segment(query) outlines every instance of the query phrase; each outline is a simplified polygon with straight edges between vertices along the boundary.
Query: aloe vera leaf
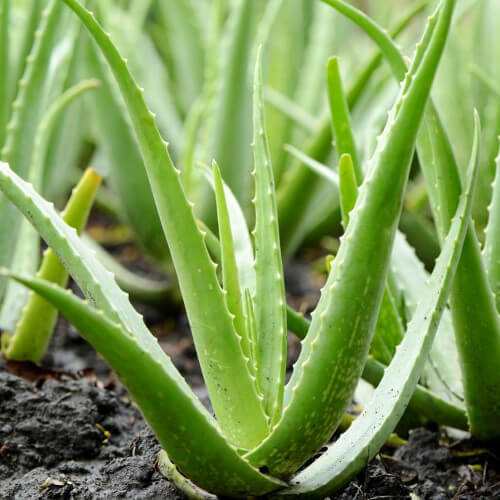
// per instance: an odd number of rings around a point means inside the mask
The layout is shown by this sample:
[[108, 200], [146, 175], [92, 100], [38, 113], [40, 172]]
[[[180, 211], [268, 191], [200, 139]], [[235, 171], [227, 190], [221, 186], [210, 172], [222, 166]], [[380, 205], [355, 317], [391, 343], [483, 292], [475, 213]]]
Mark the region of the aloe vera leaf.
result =
[[[498, 436], [500, 431], [497, 423], [500, 418], [500, 372], [494, 368], [500, 358], [500, 323], [493, 294], [490, 288], [477, 238], [471, 225], [465, 241], [461, 259], [456, 275], [451, 295], [452, 315], [465, 393], [466, 404], [471, 425], [471, 432], [477, 437], [486, 439]], [[424, 120], [417, 142], [417, 148], [423, 173], [426, 179], [431, 205], [439, 236], [443, 238], [455, 209], [461, 190], [459, 171], [453, 152], [437, 110], [431, 102], [426, 108]], [[399, 54], [400, 62], [396, 64], [395, 57], [399, 52], [388, 36], [372, 22], [365, 30], [375, 40], [383, 39], [383, 45], [379, 46], [387, 58], [391, 60], [394, 73], [399, 77], [398, 67], [404, 65], [403, 57]], [[341, 0], [323, 0], [335, 4]]]
[[[278, 192], [278, 206], [280, 229], [283, 253], [289, 256], [298, 246], [306, 234], [299, 234], [297, 228], [307, 212], [304, 208], [311, 201], [319, 182], [303, 164], [297, 163], [292, 169], [284, 174]], [[321, 162], [325, 162], [332, 149], [332, 134], [331, 119], [328, 115], [319, 129], [307, 142], [306, 150], [307, 155]], [[369, 59], [347, 91], [346, 96], [349, 109], [353, 109], [359, 100], [371, 77], [380, 64], [382, 54], [376, 53]], [[425, 3], [420, 3], [401, 19], [392, 33], [393, 37], [399, 35], [408, 25], [425, 7]], [[296, 203], [296, 199], [302, 199], [301, 205]]]
[[[255, 293], [256, 283], [254, 264], [254, 254], [252, 241], [246, 220], [242, 210], [236, 198], [229, 187], [221, 179], [224, 184], [224, 189], [230, 221], [231, 229], [233, 237], [234, 251], [237, 264], [240, 285], [242, 294], [246, 288], [253, 294]], [[220, 245], [217, 237], [203, 224], [203, 229], [207, 234], [205, 240], [210, 252], [216, 257], [216, 262], [221, 263], [221, 258]], [[212, 172], [206, 167], [202, 166], [201, 169], [210, 185], [215, 191], [215, 186]], [[209, 237], [210, 242], [206, 241]]]
[[[328, 60], [327, 69], [328, 92], [333, 128], [333, 132], [337, 153], [340, 158], [338, 171], [339, 175], [339, 185], [340, 203], [344, 229], [348, 227], [349, 220], [349, 214], [354, 207], [357, 197], [357, 187], [363, 179], [363, 173], [359, 161], [347, 103], [340, 74], [338, 59], [333, 57]], [[401, 340], [404, 332], [397, 308], [390, 290], [386, 287], [371, 345], [371, 353], [377, 360], [389, 363], [394, 353], [395, 348]]]
[[[498, 421], [500, 417], [500, 372], [494, 368], [500, 358], [500, 321], [496, 308], [495, 300], [489, 285], [477, 238], [471, 226], [466, 237], [460, 263], [456, 275], [451, 294], [452, 315], [458, 349], [467, 406], [472, 433], [477, 437], [486, 439], [499, 435]], [[428, 106], [418, 141], [418, 148], [422, 169], [427, 183], [431, 205], [439, 234], [442, 239], [448, 227], [461, 190], [459, 171], [456, 161], [437, 110], [434, 106]]]
[[0, 3], [0, 67], [5, 69], [0, 82], [0, 148], [2, 148], [5, 140], [5, 130], [8, 120], [10, 108], [10, 91], [9, 84], [10, 80], [9, 61], [9, 32], [10, 10], [10, 2], [7, 0], [2, 0]]
[[488, 209], [489, 216], [483, 253], [486, 269], [491, 287], [495, 295], [498, 313], [500, 313], [500, 152], [496, 160], [496, 175], [492, 186], [493, 190], [493, 195], [491, 203]]
[[[57, 310], [37, 294], [32, 291], [14, 332], [4, 352], [6, 359], [20, 361], [27, 360], [39, 363], [47, 349], [57, 318]], [[81, 232], [88, 218], [95, 194], [101, 182], [101, 178], [93, 169], [88, 169], [74, 190], [61, 217], [69, 225]], [[37, 274], [38, 278], [55, 283], [64, 288], [66, 287], [68, 279], [68, 273], [53, 250], [49, 248], [44, 253], [40, 269]]]
[[251, 362], [252, 354], [245, 325], [245, 317], [243, 307], [243, 299], [238, 276], [238, 271], [236, 258], [234, 250], [234, 243], [224, 186], [219, 168], [214, 160], [213, 167], [213, 174], [216, 198], [217, 213], [218, 225], [221, 249], [222, 285], [226, 293], [226, 300], [229, 311], [233, 315], [235, 328], [242, 339], [242, 347], [244, 354], [248, 359], [249, 367], [252, 371], [254, 365]]
[[[173, 461], [191, 480], [204, 489], [232, 498], [252, 494], [263, 494], [279, 487], [282, 483], [253, 469], [224, 438], [220, 432], [215, 421], [203, 407], [178, 373], [173, 373], [167, 356], [148, 351], [136, 336], [119, 323], [110, 320], [105, 312], [95, 309], [81, 299], [53, 284], [40, 279], [22, 276], [12, 277], [29, 287], [57, 307], [66, 319], [75, 325], [85, 339], [96, 348], [115, 371], [140, 408], [146, 420]], [[195, 453], [191, 452], [201, 443], [207, 445]]]
[[[45, 113], [37, 128], [32, 155], [32, 161], [29, 171], [30, 182], [40, 191], [44, 172], [44, 162], [51, 131], [58, 118], [65, 108], [84, 92], [97, 86], [101, 83], [95, 80], [81, 82], [58, 97]], [[21, 227], [15, 245], [16, 249], [10, 268], [14, 271], [19, 273], [34, 274], [39, 262], [39, 236], [27, 220], [20, 220]], [[0, 312], [0, 323], [5, 330], [13, 331], [28, 300], [29, 293], [25, 287], [11, 281], [7, 286], [4, 300]], [[40, 330], [44, 329], [40, 323]]]
[[183, 142], [182, 131], [183, 125], [179, 111], [173, 98], [167, 70], [157, 48], [147, 34], [137, 28], [133, 19], [121, 9], [117, 9], [112, 2], [97, 2], [96, 7], [100, 8], [107, 4], [110, 8], [102, 10], [105, 15], [103, 21], [103, 28], [110, 31], [115, 45], [119, 51], [128, 61], [129, 66], [138, 84], [145, 89], [144, 98], [148, 106], [157, 113], [157, 121], [159, 129], [169, 140], [171, 154], [176, 160], [180, 155]]
[[[6, 135], [5, 142], [1, 155], [2, 159], [10, 162], [12, 168], [22, 176], [26, 176], [31, 163], [31, 157], [39, 118], [46, 100], [47, 74], [46, 70], [56, 38], [57, 27], [62, 14], [62, 6], [57, 4], [55, 0], [49, 2], [42, 14], [40, 25], [35, 36], [35, 41], [23, 77], [19, 82], [18, 93], [15, 100], [12, 104], [12, 112]], [[16, 241], [19, 225], [14, 221], [19, 220], [19, 215], [15, 209], [4, 196], [0, 196], [0, 232], [3, 236], [0, 240], [0, 266], [9, 265], [12, 258], [15, 246], [11, 241]], [[5, 290], [5, 279], [0, 279], [0, 299], [3, 295]]]
[[175, 168], [169, 156], [167, 146], [160, 134], [153, 115], [149, 110], [126, 65], [110, 39], [103, 31], [92, 15], [75, 0], [63, 0], [79, 17], [95, 40], [112, 69], [125, 101], [140, 145], [154, 197], [176, 271], [204, 377], [214, 410], [223, 431], [229, 439], [243, 448], [255, 446], [268, 432], [268, 425], [261, 401], [247, 367], [241, 346], [241, 340], [236, 333], [221, 289], [218, 282], [214, 264], [210, 259], [204, 241], [193, 214], [192, 207], [186, 199], [181, 184], [180, 171]]
[[[332, 122], [334, 133], [336, 153], [339, 158], [346, 154], [350, 156], [355, 176], [356, 187], [361, 182], [363, 175], [359, 160], [350, 118], [348, 105], [341, 78], [338, 59], [337, 57], [332, 57], [328, 60], [327, 69], [327, 74], [328, 92]], [[347, 227], [347, 222], [344, 218], [344, 222]]]
[[[274, 0], [267, 3], [266, 10], [259, 25], [259, 34], [257, 43], [265, 47], [263, 73], [267, 87], [290, 99], [295, 94], [300, 74], [303, 69], [304, 53], [310, 24], [306, 9], [313, 10], [315, 2], [305, 2], [301, 0], [293, 2], [288, 2], [284, 0]], [[271, 154], [276, 184], [279, 184], [282, 175], [287, 167], [287, 155], [282, 149], [281, 145], [289, 141], [293, 130], [293, 124], [289, 117], [280, 112], [273, 106], [266, 106], [266, 116]], [[268, 31], [267, 36], [262, 35], [262, 31]], [[311, 4], [306, 7], [305, 3]]]
[[349, 223], [349, 214], [355, 206], [357, 195], [357, 188], [356, 173], [355, 173], [351, 155], [349, 154], [344, 154], [340, 157], [339, 166], [339, 189], [343, 222], [345, 229]]
[[[463, 389], [458, 361], [458, 355], [454, 337], [453, 328], [450, 313], [446, 310], [443, 315], [436, 339], [433, 345], [431, 356], [431, 362], [434, 366], [427, 370], [426, 379], [432, 389], [445, 398], [457, 399], [452, 394], [463, 394]], [[405, 306], [413, 316], [420, 297], [428, 293], [427, 286], [428, 275], [415, 253], [414, 249], [409, 245], [403, 234], [397, 231], [391, 261], [391, 274], [388, 278], [389, 291], [392, 301], [396, 301], [398, 289], [403, 288]], [[299, 157], [302, 162], [323, 178], [334, 185], [338, 190], [339, 182], [337, 173], [290, 146], [286, 146], [289, 152]], [[405, 318], [404, 310], [397, 306], [400, 318]], [[438, 374], [434, 368], [438, 366]], [[390, 344], [395, 346], [397, 342]], [[287, 320], [290, 322], [290, 315]]]
[[[472, 217], [477, 228], [482, 232], [487, 222], [487, 208], [492, 196], [491, 184], [495, 176], [495, 159], [498, 148], [497, 138], [500, 127], [500, 102], [497, 96], [491, 93], [482, 93], [473, 88], [473, 104], [478, 108], [483, 125], [482, 150], [482, 157], [476, 198]], [[492, 0], [485, 0], [477, 4], [475, 9], [477, 14], [474, 35], [471, 41], [471, 59], [481, 67], [489, 69], [495, 81], [499, 82], [500, 72], [497, 67], [497, 62], [500, 55], [499, 17], [500, 13], [499, 3]], [[459, 63], [463, 63], [463, 57]]]
[[[413, 411], [428, 418], [432, 421], [440, 422], [441, 424], [463, 430], [468, 430], [468, 422], [466, 413], [464, 407], [444, 399], [432, 391], [421, 385], [417, 385], [409, 404], [408, 408]], [[375, 387], [379, 384], [383, 377], [386, 366], [372, 357], [368, 357], [362, 375], [363, 379]], [[288, 307], [287, 310], [287, 316], [289, 329], [301, 339], [305, 338], [311, 323], [301, 314]]]
[[407, 407], [427, 357], [451, 288], [453, 276], [457, 268], [463, 244], [468, 227], [474, 189], [477, 180], [479, 141], [479, 133], [477, 129], [476, 138], [469, 171], [469, 179], [442, 251], [432, 275], [430, 287], [431, 293], [422, 299], [392, 362], [385, 371], [384, 376], [377, 388], [370, 404], [345, 433], [323, 454], [311, 465], [292, 479], [289, 493], [297, 496], [302, 494], [310, 498], [323, 498], [337, 489], [361, 470], [372, 457], [377, 453], [389, 436]]
[[160, 281], [154, 280], [135, 274], [122, 265], [88, 235], [84, 234], [81, 236], [86, 245], [92, 248], [103, 265], [113, 274], [118, 285], [123, 290], [129, 295], [131, 299], [147, 305], [156, 306], [162, 306], [163, 310], [170, 304], [175, 304], [181, 301], [175, 285], [175, 281], [170, 280], [166, 281]]
[[[341, 0], [333, 0], [329, 3], [336, 8], [342, 8], [341, 12], [355, 22], [376, 42], [382, 54], [389, 62], [393, 72], [399, 80], [403, 77], [406, 65], [402, 56], [388, 34], [362, 13]], [[457, 371], [453, 366], [454, 358], [453, 354], [456, 348], [449, 335], [451, 328], [446, 320], [445, 327], [440, 329], [437, 340], [441, 345], [450, 348], [440, 353], [438, 349], [433, 349], [433, 359], [439, 360], [439, 370], [446, 379], [447, 383], [455, 387], [459, 384]], [[450, 160], [451, 151], [441, 123], [438, 119], [435, 124], [437, 133], [431, 134], [434, 140], [433, 149], [441, 148], [439, 156], [445, 155], [446, 160]], [[427, 183], [431, 196], [438, 196], [436, 191], [437, 179]], [[417, 150], [421, 154], [423, 138], [422, 129], [417, 139]], [[424, 115], [423, 128], [428, 122], [428, 118]], [[427, 107], [427, 113], [434, 108], [430, 103]], [[409, 272], [401, 272], [406, 278], [410, 278]], [[404, 240], [396, 238], [396, 245]], [[413, 288], [406, 289], [407, 293], [412, 293]], [[408, 250], [407, 245], [403, 245], [403, 250]], [[430, 168], [428, 175], [433, 175]], [[415, 266], [415, 270], [419, 270], [419, 266]], [[434, 383], [432, 388], [437, 389]]]
[[181, 167], [183, 186], [187, 197], [191, 200], [195, 190], [196, 184], [193, 166], [195, 162], [196, 153], [198, 140], [201, 132], [201, 126], [203, 117], [207, 103], [206, 103], [203, 95], [194, 102], [186, 118], [184, 128], [184, 136]]
[[[456, 275], [451, 296], [452, 315], [464, 387], [466, 404], [471, 424], [471, 432], [477, 437], [487, 439], [499, 435], [498, 422], [500, 418], [500, 373], [494, 367], [500, 358], [500, 321], [478, 242], [471, 222], [465, 242], [461, 260]], [[445, 135], [435, 134], [440, 127], [439, 116], [435, 110], [427, 108], [428, 120], [421, 133], [421, 164], [428, 186], [438, 180], [438, 190], [429, 189], [431, 204], [440, 236], [446, 230], [451, 212], [457, 199], [461, 184], [455, 159]]]
[[12, 61], [13, 67], [13, 74], [10, 82], [11, 88], [10, 92], [11, 96], [15, 94], [18, 83], [24, 74], [26, 66], [28, 62], [27, 59], [33, 47], [35, 40], [35, 36], [37, 28], [44, 5], [41, 0], [34, 0], [28, 3], [29, 7], [30, 7], [22, 30], [21, 39], [21, 46], [16, 58]]
[[181, 473], [170, 459], [165, 451], [161, 450], [158, 454], [156, 464], [159, 472], [169, 481], [174, 484], [177, 489], [181, 491], [187, 500], [216, 500], [218, 498], [198, 488]]
[[170, 73], [175, 76], [175, 93], [178, 97], [179, 107], [185, 115], [202, 91], [204, 79], [204, 27], [197, 14], [198, 5], [191, 0], [180, 0], [172, 2], [159, 2], [158, 7], [158, 13], [166, 33], [171, 61]]
[[[339, 166], [339, 180], [338, 185], [343, 225], [346, 229], [349, 222], [349, 214], [354, 207], [357, 196], [357, 187], [364, 177], [359, 161], [347, 103], [339, 70], [338, 59], [334, 57], [329, 59], [327, 67], [328, 94], [329, 98], [333, 129], [337, 153], [340, 157]], [[389, 363], [394, 353], [395, 348], [401, 340], [404, 332], [402, 323], [393, 297], [389, 288], [386, 287], [371, 345], [371, 353], [377, 360]], [[324, 169], [315, 165], [311, 167], [320, 171], [320, 175], [327, 175]]]
[[[311, 325], [289, 383], [286, 388], [283, 416], [262, 444], [246, 456], [257, 466], [267, 466], [273, 475], [287, 475], [296, 470], [332, 435], [350, 401], [367, 356], [381, 302], [394, 239], [401, 210], [403, 197], [409, 173], [417, 133], [436, 70], [446, 41], [455, 2], [448, 0], [437, 14], [429, 18], [423, 40], [432, 32], [430, 44], [419, 44], [412, 66], [403, 83], [400, 96], [392, 110], [358, 197], [350, 222], [313, 316]], [[316, 406], [318, 399], [322, 404], [322, 411], [318, 413]]]
[[[253, 372], [258, 375], [259, 365], [258, 340], [257, 328], [255, 314], [255, 307], [252, 299], [250, 290], [247, 287], [244, 291], [244, 306], [246, 326], [246, 330], [251, 350], [251, 359], [254, 366]], [[259, 383], [258, 376], [257, 378], [257, 384]], [[260, 385], [258, 385], [259, 391], [260, 389]]]
[[[224, 31], [220, 49], [217, 88], [214, 100], [212, 139], [210, 150], [210, 158], [216, 159], [220, 167], [222, 176], [236, 197], [245, 212], [249, 206], [249, 197], [251, 182], [251, 157], [248, 145], [251, 141], [251, 95], [248, 68], [250, 67], [256, 28], [256, 4], [254, 0], [238, 0], [231, 11], [230, 17]], [[215, 227], [215, 213], [213, 199], [209, 196], [203, 199], [203, 204], [200, 208], [200, 218], [206, 222], [209, 227]]]
[[264, 406], [273, 426], [281, 416], [286, 365], [286, 340], [287, 336], [286, 319], [286, 305], [283, 266], [281, 258], [277, 210], [272, 166], [265, 119], [262, 83], [262, 52], [260, 48], [257, 58], [254, 85], [254, 104], [253, 113], [254, 135], [252, 146], [254, 153], [255, 196], [254, 200], [256, 221], [254, 230], [256, 287], [254, 299], [257, 330], [258, 334], [259, 380], [264, 399]]
[[153, 198], [147, 175], [144, 169], [142, 156], [124, 108], [114, 88], [109, 71], [101, 62], [96, 48], [87, 40], [86, 55], [86, 62], [89, 73], [102, 81], [104, 85], [92, 96], [94, 105], [92, 109], [94, 120], [94, 126], [98, 135], [98, 146], [102, 147], [105, 156], [108, 160], [108, 180], [118, 198], [122, 218], [128, 223], [134, 233], [136, 240], [145, 253], [161, 263], [168, 258], [168, 248], [161, 228], [161, 224]]
[[[468, 430], [468, 422], [464, 407], [457, 403], [450, 402], [448, 398], [444, 399], [424, 386], [418, 385], [409, 406], [411, 410], [441, 424], [464, 430]], [[418, 268], [422, 271], [417, 274], [416, 279], [407, 281], [412, 285], [405, 288], [405, 293], [409, 289], [416, 291], [412, 296], [416, 303], [407, 304], [414, 309], [417, 305], [416, 301], [428, 294], [427, 276], [422, 265], [416, 258], [415, 254], [402, 235], [397, 234], [393, 254], [393, 260], [395, 255], [403, 254], [404, 258], [397, 269], [394, 265], [395, 272], [400, 270], [404, 274], [404, 270]], [[310, 321], [287, 305], [287, 325], [289, 330], [294, 333], [301, 339], [305, 339], [310, 326]], [[374, 386], [378, 385], [383, 376], [385, 365], [369, 356], [365, 365], [362, 376], [365, 380]], [[246, 310], [247, 319], [254, 323], [253, 308], [250, 293], [247, 288], [245, 292], [245, 298], [250, 303]], [[452, 337], [451, 320], [448, 310], [444, 309], [439, 329], [443, 329], [443, 323], [447, 322], [449, 332]], [[214, 247], [210, 251], [220, 259], [220, 247], [217, 238], [213, 236]], [[456, 349], [446, 348], [441, 339], [439, 354], [456, 352]], [[255, 333], [249, 337], [256, 339], [255, 330], [255, 325], [247, 327], [247, 331]], [[449, 389], [446, 387], [444, 394], [449, 396]], [[451, 388], [458, 392], [462, 389]], [[459, 379], [460, 373], [454, 373]], [[252, 315], [247, 312], [252, 310]]]

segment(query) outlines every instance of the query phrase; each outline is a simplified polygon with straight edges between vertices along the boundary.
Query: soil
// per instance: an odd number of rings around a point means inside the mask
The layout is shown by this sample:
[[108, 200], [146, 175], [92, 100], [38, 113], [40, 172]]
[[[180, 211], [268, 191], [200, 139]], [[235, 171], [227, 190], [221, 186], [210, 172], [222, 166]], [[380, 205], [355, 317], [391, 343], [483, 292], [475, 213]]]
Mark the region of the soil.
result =
[[[0, 364], [0, 499], [182, 499], [184, 495], [160, 475], [155, 464], [160, 447], [123, 387], [100, 358], [67, 323], [61, 320], [42, 368], [27, 364]], [[434, 500], [500, 498], [500, 449], [487, 449], [482, 445], [467, 439], [455, 442], [444, 438], [435, 430], [420, 428], [410, 433], [408, 443], [396, 449], [384, 449], [362, 473], [332, 498], [337, 499], [375, 499], [418, 498]], [[207, 408], [209, 403], [197, 363], [186, 320], [182, 313], [173, 321], [152, 310], [142, 308], [148, 324]], [[287, 271], [287, 289], [294, 293], [287, 298], [298, 309], [309, 312], [318, 299], [319, 278], [309, 275], [310, 266], [296, 261]], [[290, 365], [298, 355], [299, 343], [292, 335], [289, 342]]]

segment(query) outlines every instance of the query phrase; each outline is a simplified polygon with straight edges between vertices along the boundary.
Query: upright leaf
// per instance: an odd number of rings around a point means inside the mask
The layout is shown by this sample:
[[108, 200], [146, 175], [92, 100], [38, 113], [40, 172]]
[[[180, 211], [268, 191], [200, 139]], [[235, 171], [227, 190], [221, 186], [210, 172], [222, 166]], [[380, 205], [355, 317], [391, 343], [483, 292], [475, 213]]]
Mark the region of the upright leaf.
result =
[[273, 172], [265, 122], [262, 85], [261, 50], [259, 50], [255, 72], [254, 89], [254, 137], [253, 141], [255, 170], [255, 202], [256, 222], [254, 231], [255, 247], [256, 290], [254, 300], [257, 331], [259, 366], [258, 374], [260, 385], [264, 398], [264, 407], [273, 424], [277, 422], [281, 416], [284, 382], [286, 366], [286, 340], [287, 336], [286, 319], [286, 305], [283, 268], [281, 255]]
[[[402, 88], [400, 96], [392, 110], [358, 197], [350, 222], [313, 316], [311, 326], [290, 380], [286, 388], [283, 416], [266, 440], [248, 455], [249, 461], [258, 466], [265, 466], [276, 475], [287, 475], [296, 470], [332, 435], [350, 401], [367, 356], [383, 294], [389, 261], [413, 154], [417, 133], [436, 70], [445, 44], [455, 3], [454, 0], [447, 0], [437, 14], [429, 19], [426, 31]], [[322, 403], [322, 411], [317, 411], [318, 400]]]
[[311, 465], [292, 479], [293, 486], [284, 494], [305, 495], [309, 498], [324, 498], [343, 485], [363, 468], [379, 450], [390, 435], [406, 408], [416, 386], [432, 344], [451, 286], [453, 275], [457, 267], [469, 220], [473, 194], [477, 178], [479, 142], [477, 133], [471, 161], [467, 186], [439, 258], [430, 280], [430, 292], [422, 299], [392, 362], [386, 370], [383, 378], [377, 388], [369, 405], [346, 432], [323, 454]]
[[[283, 483], [264, 475], [250, 466], [241, 456], [235, 448], [231, 447], [221, 434], [214, 420], [183, 382], [179, 375], [173, 376], [169, 369], [166, 356], [158, 357], [145, 349], [133, 334], [125, 329], [123, 325], [112, 321], [101, 311], [93, 308], [77, 297], [46, 281], [24, 276], [14, 276], [18, 281], [31, 288], [59, 309], [62, 313], [103, 356], [114, 369], [142, 410], [146, 420], [176, 465], [199, 486], [223, 496], [232, 498], [252, 494], [262, 495], [280, 487]], [[191, 451], [201, 443], [206, 445], [194, 455]]]
[[484, 248], [483, 252], [484, 256], [486, 269], [492, 290], [496, 298], [497, 309], [500, 314], [500, 153], [496, 160], [496, 175], [493, 184], [493, 194], [492, 201], [489, 207], [489, 217]]
[[111, 41], [90, 13], [76, 0], [62, 0], [78, 15], [89, 31], [105, 56], [119, 85], [136, 133], [160, 218], [175, 267], [203, 373], [215, 412], [222, 429], [229, 439], [240, 446], [250, 448], [260, 441], [268, 432], [267, 420], [246, 363], [239, 338], [236, 333], [212, 262], [193, 214], [192, 207], [186, 199], [181, 184], [180, 171], [175, 168], [168, 153], [167, 147], [156, 125], [154, 115], [147, 108], [141, 91], [136, 85], [124, 61]]

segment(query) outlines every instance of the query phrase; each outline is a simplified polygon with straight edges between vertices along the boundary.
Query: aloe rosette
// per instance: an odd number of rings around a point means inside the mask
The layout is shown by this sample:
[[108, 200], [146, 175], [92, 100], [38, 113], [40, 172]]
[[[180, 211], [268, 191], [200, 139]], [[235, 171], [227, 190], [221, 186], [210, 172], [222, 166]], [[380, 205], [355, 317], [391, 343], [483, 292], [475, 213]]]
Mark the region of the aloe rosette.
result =
[[[219, 230], [222, 284], [207, 248], [208, 244], [184, 192], [180, 171], [175, 168], [155, 120], [120, 53], [89, 11], [76, 0], [58, 0], [67, 4], [80, 18], [108, 62], [122, 93], [142, 154], [154, 200], [177, 275], [199, 359], [216, 418], [204, 408], [144, 324], [113, 277], [95, 257], [95, 253], [37, 192], [5, 164], [0, 165], [0, 187], [8, 198], [27, 216], [85, 293], [86, 302], [44, 280], [11, 273], [14, 279], [28, 286], [60, 310], [108, 361], [130, 392], [173, 463], [196, 485], [220, 496], [241, 497], [273, 493], [322, 498], [351, 478], [382, 445], [400, 418], [417, 383], [442, 314], [467, 230], [477, 170], [478, 132], [463, 195], [430, 282], [428, 296], [419, 303], [393, 359], [379, 385], [378, 396], [340, 440], [330, 445], [328, 452], [295, 474], [329, 439], [338, 425], [364, 368], [382, 302], [392, 249], [420, 123], [447, 37], [455, 4], [454, 0], [446, 0], [430, 19], [377, 147], [357, 196], [342, 196], [349, 221], [289, 382], [285, 384], [287, 314], [273, 173], [264, 109], [260, 54], [256, 65], [253, 103], [255, 206], [255, 230], [243, 263], [236, 249], [242, 239], [234, 230], [232, 202], [216, 164], [213, 169]], [[347, 195], [355, 187], [353, 181], [343, 190]]]

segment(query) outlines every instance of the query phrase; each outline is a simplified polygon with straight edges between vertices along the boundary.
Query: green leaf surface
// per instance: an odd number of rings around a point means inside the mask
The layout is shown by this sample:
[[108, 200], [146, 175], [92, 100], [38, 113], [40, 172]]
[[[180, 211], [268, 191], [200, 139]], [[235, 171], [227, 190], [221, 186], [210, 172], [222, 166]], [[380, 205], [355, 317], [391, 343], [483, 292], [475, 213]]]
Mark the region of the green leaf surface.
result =
[[[309, 207], [318, 188], [319, 182], [303, 164], [297, 162], [289, 171], [284, 173], [278, 192], [278, 202], [280, 221], [280, 229], [283, 251], [285, 255], [289, 255], [299, 246], [310, 229], [306, 222]], [[352, 111], [365, 91], [373, 74], [380, 65], [381, 59], [381, 53], [376, 53], [370, 57], [350, 84], [346, 93], [346, 97], [349, 108]], [[326, 162], [332, 150], [332, 130], [330, 116], [327, 116], [316, 133], [307, 140], [305, 150], [307, 155], [320, 162]], [[426, 2], [421, 2], [414, 7], [398, 21], [397, 25], [391, 33], [394, 36], [398, 36], [408, 25], [425, 7]], [[330, 200], [330, 211], [335, 213], [335, 203]], [[301, 199], [301, 204], [296, 203], [296, 199]]]
[[[420, 45], [409, 73], [401, 89], [401, 94], [389, 116], [387, 124], [362, 186], [346, 232], [313, 316], [311, 326], [290, 380], [286, 388], [283, 416], [266, 440], [248, 455], [249, 461], [258, 466], [266, 466], [275, 475], [289, 475], [301, 465], [331, 437], [349, 403], [365, 362], [375, 327], [384, 289], [394, 236], [396, 231], [420, 121], [446, 40], [455, 1], [449, 0], [444, 4], [443, 11], [429, 19], [423, 40], [431, 39], [429, 44]], [[321, 401], [321, 411], [317, 410], [317, 401]]]
[[[181, 375], [173, 377], [165, 354], [158, 356], [143, 347], [141, 341], [121, 324], [110, 320], [106, 314], [53, 284], [35, 278], [13, 275], [15, 279], [29, 287], [57, 307], [61, 312], [101, 354], [112, 367], [141, 409], [146, 420], [176, 465], [195, 483], [209, 491], [232, 498], [251, 494], [263, 494], [281, 486], [279, 482], [260, 473], [249, 465], [222, 436], [215, 422], [201, 405], [192, 392], [184, 388], [177, 378]], [[205, 443], [201, 450], [200, 443]]]
[[232, 319], [226, 305], [223, 292], [218, 282], [214, 264], [210, 259], [201, 233], [197, 225], [190, 203], [186, 200], [181, 183], [180, 171], [175, 168], [168, 153], [167, 146], [157, 128], [154, 115], [147, 108], [141, 91], [136, 85], [124, 61], [110, 39], [95, 20], [92, 14], [86, 10], [75, 0], [63, 1], [78, 15], [100, 48], [112, 70], [119, 85], [136, 133], [160, 218], [175, 267], [203, 374], [218, 421], [227, 437], [239, 446], [250, 448], [260, 441], [268, 432], [267, 420], [258, 394], [247, 367], [240, 340], [235, 331]]
[[[461, 261], [458, 267], [451, 295], [452, 315], [463, 378], [466, 403], [471, 423], [471, 430], [477, 437], [486, 439], [499, 436], [500, 430], [498, 423], [500, 416], [500, 372], [496, 368], [500, 355], [500, 323], [494, 297], [489, 285], [477, 237], [471, 225], [464, 243]], [[426, 108], [422, 127], [418, 137], [417, 146], [421, 167], [425, 177], [431, 205], [439, 236], [444, 238], [458, 203], [461, 187], [460, 172], [451, 146], [437, 109], [431, 101]], [[374, 23], [341, 0], [324, 0], [332, 5], [340, 3], [344, 13], [352, 19], [371, 36], [390, 63], [395, 76], [399, 79], [405, 70], [404, 59], [388, 35]]]
[[491, 287], [496, 298], [497, 309], [500, 314], [500, 153], [496, 160], [496, 176], [493, 185], [493, 195], [491, 203], [489, 207], [489, 217], [483, 254], [484, 256], [486, 269]]
[[141, 248], [155, 259], [161, 262], [168, 258], [168, 249], [154, 202], [147, 175], [144, 169], [142, 156], [124, 107], [120, 100], [108, 70], [101, 61], [98, 49], [86, 39], [86, 48], [85, 52], [87, 69], [93, 76], [98, 78], [103, 82], [103, 86], [92, 95], [92, 115], [95, 129], [98, 135], [97, 144], [101, 147], [107, 161], [108, 169], [108, 179], [113, 190], [117, 194], [120, 207], [121, 218], [130, 226]]
[[223, 287], [226, 293], [226, 299], [228, 308], [234, 319], [235, 329], [242, 339], [242, 347], [244, 354], [248, 360], [249, 367], [252, 372], [254, 366], [252, 359], [253, 354], [251, 349], [245, 322], [243, 296], [238, 277], [238, 270], [234, 246], [233, 236], [228, 208], [228, 204], [225, 195], [225, 189], [218, 166], [214, 161], [213, 166], [213, 174], [216, 198], [218, 226], [221, 250], [222, 282]]
[[323, 498], [339, 488], [362, 469], [371, 458], [378, 452], [393, 430], [406, 408], [417, 383], [429, 352], [449, 293], [468, 227], [474, 189], [477, 179], [479, 142], [476, 134], [468, 182], [442, 251], [431, 277], [430, 293], [422, 299], [391, 364], [385, 371], [384, 377], [378, 386], [369, 405], [346, 432], [323, 454], [311, 465], [292, 479], [293, 487], [283, 494], [290, 494], [295, 496], [304, 495], [308, 498]]
[[337, 57], [332, 57], [328, 60], [327, 69], [327, 75], [329, 102], [335, 141], [336, 154], [340, 158], [346, 154], [350, 155], [355, 175], [356, 185], [360, 183], [363, 176], [359, 160], [350, 118], [348, 104], [340, 74], [339, 62]]
[[[23, 77], [19, 82], [17, 95], [12, 105], [12, 111], [1, 155], [2, 160], [9, 162], [13, 169], [22, 176], [26, 176], [30, 167], [38, 122], [45, 106], [47, 97], [48, 76], [47, 67], [57, 39], [57, 28], [62, 16], [63, 8], [55, 0], [51, 0], [46, 6], [41, 15], [39, 27], [36, 32], [33, 47], [28, 57]], [[0, 198], [0, 232], [3, 236], [0, 240], [0, 266], [9, 266], [16, 246], [13, 242], [17, 241], [19, 214], [3, 195]], [[0, 298], [4, 295], [5, 279], [0, 279]]]
[[261, 50], [259, 50], [255, 71], [253, 119], [254, 129], [253, 147], [254, 155], [255, 196], [254, 200], [256, 221], [254, 230], [256, 287], [254, 298], [257, 333], [259, 364], [259, 384], [263, 394], [265, 409], [273, 425], [279, 420], [281, 416], [286, 365], [286, 340], [287, 336], [286, 317], [286, 303], [284, 285], [284, 275], [281, 257], [278, 221], [273, 172], [265, 120], [262, 83]]

